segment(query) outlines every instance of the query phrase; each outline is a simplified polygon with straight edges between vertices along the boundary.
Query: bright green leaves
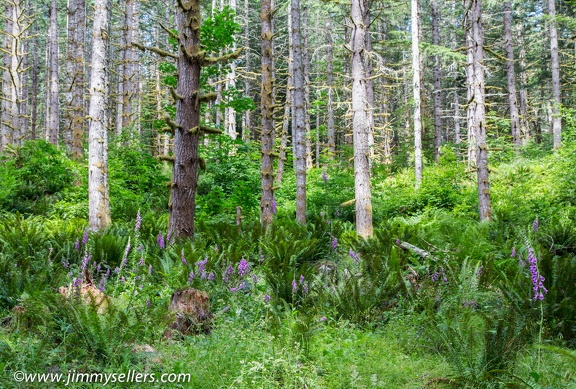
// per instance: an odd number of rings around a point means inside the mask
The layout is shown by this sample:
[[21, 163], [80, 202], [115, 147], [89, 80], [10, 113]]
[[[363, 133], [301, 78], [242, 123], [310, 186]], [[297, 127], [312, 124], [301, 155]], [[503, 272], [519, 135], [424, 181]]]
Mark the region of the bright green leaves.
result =
[[240, 25], [234, 21], [235, 13], [230, 7], [225, 6], [222, 11], [214, 13], [214, 15], [210, 16], [202, 25], [200, 34], [202, 47], [208, 53], [216, 53], [232, 45], [235, 41], [235, 35], [240, 32]]

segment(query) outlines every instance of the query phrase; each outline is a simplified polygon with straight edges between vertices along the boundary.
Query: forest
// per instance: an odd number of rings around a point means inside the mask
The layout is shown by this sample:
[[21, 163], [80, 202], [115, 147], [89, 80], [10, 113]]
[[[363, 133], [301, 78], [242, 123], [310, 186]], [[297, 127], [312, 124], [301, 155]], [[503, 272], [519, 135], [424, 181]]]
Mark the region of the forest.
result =
[[576, 3], [572, 0], [259, 0], [157, 0], [1, 0], [0, 29], [0, 388], [114, 387], [227, 388], [576, 388], [576, 108]]

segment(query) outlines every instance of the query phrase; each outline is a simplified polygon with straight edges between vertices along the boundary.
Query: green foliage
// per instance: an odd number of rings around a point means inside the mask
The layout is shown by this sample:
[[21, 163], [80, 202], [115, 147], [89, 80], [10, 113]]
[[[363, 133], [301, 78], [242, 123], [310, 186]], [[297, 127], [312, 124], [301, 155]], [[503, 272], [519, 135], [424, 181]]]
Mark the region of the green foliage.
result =
[[229, 6], [225, 6], [221, 11], [215, 13], [204, 20], [201, 29], [200, 36], [203, 49], [210, 53], [218, 53], [219, 50], [231, 46], [235, 41], [235, 35], [241, 31], [241, 28], [239, 24], [235, 22], [235, 12]]

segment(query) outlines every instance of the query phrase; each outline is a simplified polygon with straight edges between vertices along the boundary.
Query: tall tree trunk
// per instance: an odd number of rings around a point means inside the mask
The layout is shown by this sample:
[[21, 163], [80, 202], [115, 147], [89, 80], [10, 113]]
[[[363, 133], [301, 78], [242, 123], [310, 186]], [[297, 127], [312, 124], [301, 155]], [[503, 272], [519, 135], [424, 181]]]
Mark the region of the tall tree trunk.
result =
[[[434, 107], [434, 131], [435, 135], [434, 144], [434, 161], [438, 164], [443, 135], [442, 132], [441, 109], [441, 102], [442, 98], [441, 93], [440, 66], [440, 59], [438, 55], [434, 55], [433, 79], [434, 87], [433, 97]], [[439, 24], [440, 18], [437, 0], [432, 0], [432, 25], [433, 45], [438, 46], [440, 41]]]
[[306, 223], [306, 135], [305, 102], [305, 83], [302, 41], [300, 21], [300, 7], [299, 0], [291, 0], [291, 18], [292, 32], [293, 54], [293, 80], [294, 84], [293, 93], [293, 135], [296, 181], [296, 221], [303, 224]]
[[372, 61], [370, 57], [372, 50], [372, 40], [369, 31], [369, 27], [371, 24], [371, 17], [370, 10], [371, 0], [364, 0], [363, 13], [364, 24], [366, 29], [365, 34], [365, 49], [363, 54], [365, 63], [365, 76], [367, 112], [366, 113], [368, 119], [369, 127], [368, 132], [369, 164], [370, 172], [372, 169], [372, 164], [375, 156], [374, 149], [374, 126], [375, 122], [374, 117], [374, 88], [372, 78]]
[[14, 4], [8, 1], [5, 4], [5, 12], [6, 18], [4, 22], [4, 29], [2, 50], [3, 54], [3, 68], [1, 110], [0, 129], [0, 151], [13, 142], [14, 122], [12, 107], [14, 103], [12, 95], [13, 86], [11, 74], [12, 70], [12, 56], [14, 43], [12, 37], [14, 22]]
[[512, 34], [512, 17], [510, 1], [505, 1], [503, 6], [504, 32], [506, 59], [508, 96], [511, 125], [511, 133], [514, 145], [518, 150], [522, 143], [521, 139], [519, 115], [517, 99], [516, 82]]
[[[244, 26], [244, 46], [249, 49], [250, 43], [250, 5], [249, 0], [244, 0], [245, 25]], [[245, 71], [247, 75], [244, 80], [244, 94], [245, 98], [251, 98], [251, 87], [250, 78], [249, 74], [251, 69], [250, 64], [250, 50], [246, 48], [245, 55]], [[248, 110], [243, 113], [242, 126], [242, 140], [247, 143], [250, 139], [251, 133], [251, 111]]]
[[273, 12], [271, 4], [271, 0], [262, 0], [261, 5], [261, 35], [262, 39], [261, 46], [262, 61], [261, 72], [262, 76], [261, 95], [261, 122], [262, 126], [261, 135], [262, 164], [261, 175], [261, 187], [262, 191], [261, 204], [261, 223], [264, 228], [268, 227], [272, 223], [274, 207], [273, 188], [273, 155], [274, 141], [273, 137], [274, 127], [274, 116], [273, 81], [273, 64], [272, 60], [273, 56], [273, 41], [272, 16]]
[[522, 22], [518, 26], [518, 36], [520, 44], [519, 61], [519, 72], [520, 86], [519, 90], [520, 120], [520, 130], [523, 144], [526, 144], [530, 138], [528, 107], [528, 89], [527, 91], [528, 78], [526, 68], [526, 53], [524, 41], [524, 27]]
[[66, 144], [74, 158], [81, 158], [83, 153], [83, 140], [85, 115], [86, 117], [84, 99], [85, 91], [84, 60], [86, 19], [85, 0], [68, 0], [67, 57], [66, 59], [69, 82], [66, 93], [67, 112], [66, 119], [66, 133], [65, 131]]
[[333, 46], [331, 22], [330, 15], [326, 20], [326, 66], [328, 94], [327, 109], [327, 121], [328, 143], [328, 150], [330, 159], [334, 159], [336, 151], [336, 137], [334, 117], [334, 78], [333, 55], [333, 51], [332, 46]]
[[59, 92], [58, 43], [57, 7], [57, 0], [52, 0], [50, 10], [50, 21], [48, 35], [48, 81], [46, 110], [46, 140], [57, 145], [59, 140]]
[[138, 94], [138, 54], [136, 49], [133, 45], [137, 38], [138, 24], [138, 2], [135, 0], [126, 0], [125, 5], [125, 23], [124, 54], [122, 84], [122, 131], [132, 125], [136, 114], [135, 109], [136, 98]]
[[453, 103], [454, 107], [454, 130], [455, 136], [454, 138], [455, 144], [459, 145], [461, 144], [460, 123], [460, 104], [459, 99], [458, 88], [455, 88], [454, 95], [454, 99]]
[[[236, 114], [235, 109], [231, 107], [227, 107], [225, 110], [225, 123], [226, 133], [228, 133], [232, 139], [237, 139], [236, 118]], [[227, 89], [236, 89], [236, 65], [232, 62], [230, 65], [230, 69], [226, 77], [226, 85]], [[229, 4], [231, 9], [236, 13], [236, 0], [230, 0]], [[236, 49], [236, 44], [234, 44], [234, 49]]]
[[488, 221], [492, 219], [492, 215], [490, 195], [490, 187], [488, 163], [488, 149], [486, 141], [485, 87], [484, 77], [483, 56], [484, 34], [482, 22], [482, 0], [467, 0], [465, 4], [467, 11], [467, 27], [471, 45], [468, 50], [472, 53], [467, 57], [473, 61], [469, 68], [473, 72], [468, 82], [472, 82], [471, 88], [471, 97], [468, 108], [469, 112], [468, 118], [473, 122], [470, 125], [475, 132], [476, 144], [476, 163], [478, 187], [479, 207], [480, 221]]
[[558, 48], [558, 44], [555, 0], [548, 0], [548, 12], [550, 20], [549, 24], [550, 34], [551, 60], [552, 84], [552, 122], [553, 141], [554, 149], [559, 149], [561, 146], [561, 118], [559, 110], [561, 102], [560, 87], [560, 69]]
[[[118, 6], [121, 14], [118, 23], [119, 34], [118, 39], [118, 47], [116, 50], [116, 55], [119, 59], [116, 71], [117, 82], [116, 97], [116, 107], [115, 130], [116, 135], [118, 136], [122, 133], [123, 121], [124, 72], [125, 62], [126, 34], [126, 0], [118, 0]], [[110, 45], [110, 50], [113, 48]]]
[[89, 228], [94, 231], [103, 229], [111, 224], [109, 203], [107, 133], [106, 95], [107, 91], [106, 56], [107, 52], [109, 15], [108, 10], [108, 0], [94, 0], [94, 21], [91, 66], [89, 116], [89, 159], [88, 163], [89, 175]]
[[37, 138], [38, 114], [38, 95], [39, 91], [38, 78], [39, 67], [38, 60], [38, 49], [37, 22], [34, 18], [32, 26], [32, 38], [33, 36], [32, 54], [31, 95], [31, 99], [30, 103], [31, 107], [31, 125], [30, 134], [29, 138], [34, 140]]
[[363, 0], [352, 0], [351, 9], [352, 33], [351, 44], [352, 62], [351, 66], [352, 80], [352, 103], [353, 125], [354, 160], [355, 194], [356, 224], [356, 231], [362, 238], [367, 238], [373, 235], [369, 154], [369, 140], [370, 124], [367, 112], [367, 93], [364, 54], [365, 56], [366, 30], [363, 17], [365, 13]]
[[308, 26], [308, 13], [307, 6], [304, 0], [304, 5], [302, 8], [302, 36], [303, 48], [302, 48], [304, 75], [304, 81], [305, 111], [304, 109], [305, 116], [306, 162], [306, 169], [308, 170], [313, 167], [311, 138], [311, 118], [310, 111], [311, 107], [310, 94], [310, 68], [309, 51], [308, 36], [309, 34], [306, 27]]
[[416, 179], [415, 186], [417, 190], [419, 188], [422, 180], [422, 130], [421, 107], [421, 59], [419, 45], [419, 37], [418, 33], [419, 29], [419, 4], [418, 0], [411, 0], [411, 11], [412, 29], [411, 33], [412, 39], [412, 58], [414, 114], [414, 151], [415, 175]]

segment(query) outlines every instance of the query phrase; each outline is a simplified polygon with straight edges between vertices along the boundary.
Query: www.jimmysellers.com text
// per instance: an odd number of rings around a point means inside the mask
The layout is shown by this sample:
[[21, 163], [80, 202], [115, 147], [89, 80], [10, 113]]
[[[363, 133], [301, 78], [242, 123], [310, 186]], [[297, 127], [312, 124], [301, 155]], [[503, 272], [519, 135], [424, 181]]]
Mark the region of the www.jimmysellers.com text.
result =
[[187, 383], [191, 382], [191, 373], [165, 373], [161, 374], [151, 373], [142, 373], [129, 369], [127, 373], [84, 373], [73, 371], [66, 373], [28, 373], [21, 371], [16, 371], [13, 375], [14, 381], [25, 383], [58, 383], [66, 386], [76, 383], [96, 383], [104, 385], [120, 383]]

